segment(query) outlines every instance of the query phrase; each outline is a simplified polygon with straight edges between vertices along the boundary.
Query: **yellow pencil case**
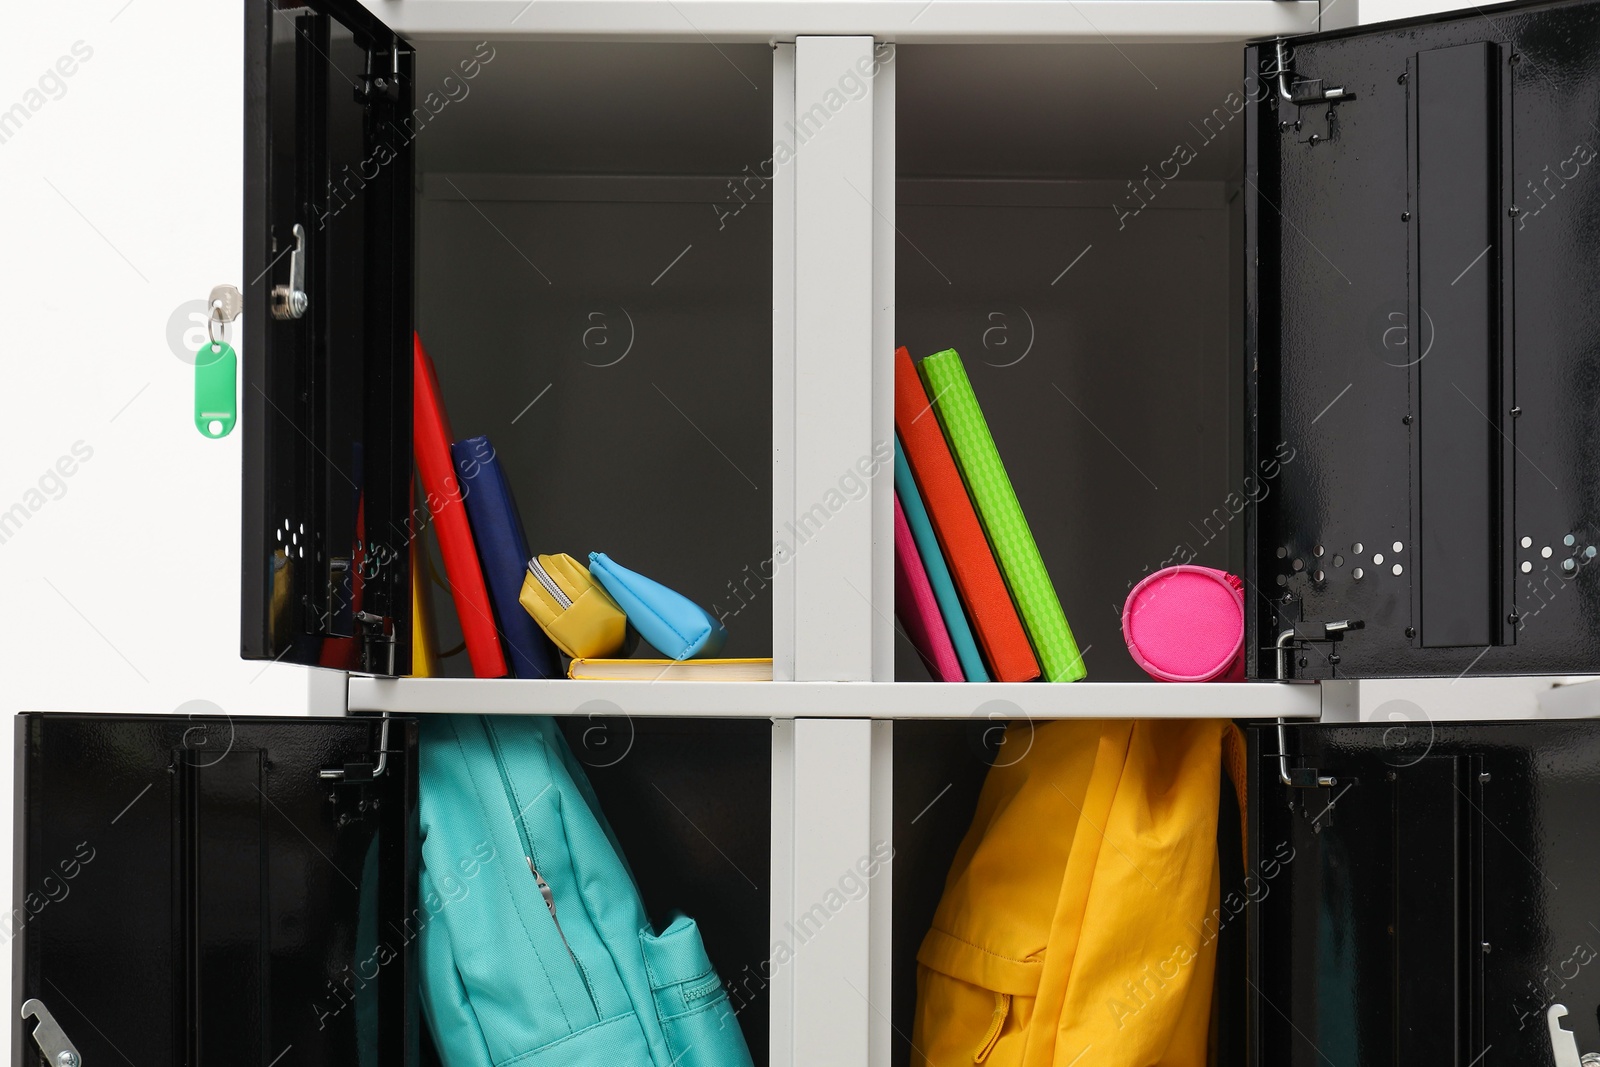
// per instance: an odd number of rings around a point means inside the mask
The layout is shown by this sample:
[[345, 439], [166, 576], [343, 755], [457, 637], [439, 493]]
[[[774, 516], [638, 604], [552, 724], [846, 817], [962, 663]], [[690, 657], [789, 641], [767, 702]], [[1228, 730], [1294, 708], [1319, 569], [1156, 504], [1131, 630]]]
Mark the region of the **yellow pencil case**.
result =
[[627, 642], [627, 619], [625, 613], [592, 577], [586, 567], [568, 554], [537, 555], [530, 559], [518, 601], [564, 654], [572, 658], [611, 657], [622, 651]]

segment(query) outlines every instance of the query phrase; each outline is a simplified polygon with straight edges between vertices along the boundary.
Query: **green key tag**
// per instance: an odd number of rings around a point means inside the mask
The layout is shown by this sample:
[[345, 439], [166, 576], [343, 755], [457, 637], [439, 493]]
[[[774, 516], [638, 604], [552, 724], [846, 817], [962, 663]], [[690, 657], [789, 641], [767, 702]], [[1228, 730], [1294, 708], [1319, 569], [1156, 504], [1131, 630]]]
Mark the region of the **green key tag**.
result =
[[221, 438], [230, 433], [236, 423], [237, 357], [235, 350], [225, 342], [213, 342], [207, 339], [196, 353], [194, 415], [197, 429], [207, 438]]

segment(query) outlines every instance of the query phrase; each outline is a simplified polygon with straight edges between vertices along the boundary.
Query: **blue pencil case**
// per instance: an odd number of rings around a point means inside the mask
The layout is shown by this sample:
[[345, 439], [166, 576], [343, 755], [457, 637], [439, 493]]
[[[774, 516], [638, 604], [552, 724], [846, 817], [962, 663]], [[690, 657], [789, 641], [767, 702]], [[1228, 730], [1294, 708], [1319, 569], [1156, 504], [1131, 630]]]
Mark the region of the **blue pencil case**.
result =
[[691, 600], [651, 579], [618, 565], [603, 553], [591, 552], [589, 571], [624, 611], [629, 621], [642, 638], [665, 656], [675, 660], [685, 660], [701, 656], [714, 656], [724, 645], [728, 633], [720, 622]]

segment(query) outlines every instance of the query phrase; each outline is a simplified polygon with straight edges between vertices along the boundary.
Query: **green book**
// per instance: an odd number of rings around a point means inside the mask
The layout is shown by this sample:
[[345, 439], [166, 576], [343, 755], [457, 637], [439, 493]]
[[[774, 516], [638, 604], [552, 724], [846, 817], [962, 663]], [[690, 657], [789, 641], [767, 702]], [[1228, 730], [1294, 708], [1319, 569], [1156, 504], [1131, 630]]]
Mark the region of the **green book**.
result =
[[1047, 680], [1055, 682], [1075, 681], [1085, 677], [1086, 669], [1062, 608], [958, 354], [952, 349], [921, 359], [918, 368], [988, 540]]

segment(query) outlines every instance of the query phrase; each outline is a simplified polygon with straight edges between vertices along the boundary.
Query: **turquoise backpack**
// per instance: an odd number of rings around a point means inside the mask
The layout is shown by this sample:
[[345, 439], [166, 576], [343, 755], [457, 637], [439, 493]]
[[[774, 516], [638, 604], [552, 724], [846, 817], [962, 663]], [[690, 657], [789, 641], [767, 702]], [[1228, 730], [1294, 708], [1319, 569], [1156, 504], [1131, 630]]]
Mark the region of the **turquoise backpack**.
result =
[[659, 934], [646, 916], [636, 884], [585, 775], [552, 718], [529, 716], [425, 716], [421, 725], [420, 810], [422, 845], [420, 957], [424, 1016], [446, 1067], [752, 1067], [745, 1040], [692, 919], [678, 913]]

